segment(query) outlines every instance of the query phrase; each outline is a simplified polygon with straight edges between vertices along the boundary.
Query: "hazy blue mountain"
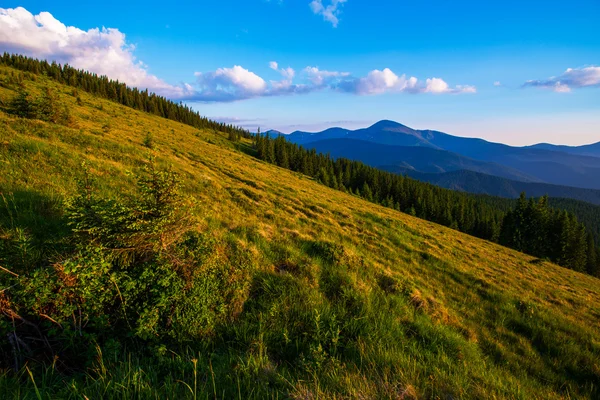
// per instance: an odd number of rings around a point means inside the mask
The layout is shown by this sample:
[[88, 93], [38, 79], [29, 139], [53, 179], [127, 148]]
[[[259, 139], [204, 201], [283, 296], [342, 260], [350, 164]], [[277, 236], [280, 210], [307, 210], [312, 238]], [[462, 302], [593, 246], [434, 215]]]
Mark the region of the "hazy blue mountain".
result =
[[345, 138], [349, 133], [354, 132], [349, 130], [341, 128], [334, 127], [318, 133], [311, 133], [299, 131], [294, 132], [286, 137], [294, 143], [303, 144], [315, 141], [327, 139], [332, 139]]
[[[340, 128], [330, 128], [322, 132], [312, 133], [300, 131], [295, 131], [285, 137], [291, 141], [298, 144], [304, 144], [317, 141], [342, 138], [367, 141], [384, 144], [400, 146], [422, 146], [434, 148], [439, 148], [426, 140], [428, 139], [423, 138], [420, 132], [393, 121], [383, 120], [367, 128], [355, 130], [351, 130]], [[274, 131], [270, 131], [269, 134], [278, 134]]]
[[[600, 156], [583, 155], [594, 153], [600, 144], [577, 147], [542, 145], [523, 147], [516, 147], [486, 141], [482, 139], [460, 137], [433, 130], [416, 130], [395, 122], [386, 120], [377, 123], [367, 128], [355, 130], [349, 130], [341, 128], [333, 128], [317, 133], [312, 133], [297, 131], [285, 136], [291, 141], [309, 147], [314, 147], [315, 142], [341, 139], [363, 141], [390, 146], [407, 146], [443, 150], [471, 159], [470, 166], [462, 168], [454, 166], [448, 170], [448, 153], [427, 153], [427, 158], [443, 154], [443, 160], [430, 159], [422, 162], [427, 165], [440, 167], [438, 171], [420, 169], [414, 165], [416, 161], [402, 159], [409, 153], [405, 151], [396, 155], [395, 159], [391, 161], [392, 154], [388, 151], [384, 153], [392, 166], [401, 166], [404, 161], [413, 168], [422, 172], [438, 172], [465, 169], [523, 181], [535, 181], [574, 187], [600, 189]], [[343, 144], [343, 153], [330, 142], [327, 147], [332, 150], [336, 150], [339, 156], [357, 159], [373, 165], [372, 157], [379, 154], [370, 154], [360, 149], [353, 150], [348, 142]], [[494, 163], [509, 168], [510, 174], [500, 168], [505, 173], [491, 172], [487, 168], [483, 170], [472, 165], [475, 160], [487, 163]], [[381, 152], [383, 148], [377, 147], [370, 150]], [[355, 143], [361, 147], [365, 144]]]
[[466, 169], [479, 172], [511, 179], [534, 182], [539, 180], [512, 168], [493, 163], [479, 161], [454, 153], [427, 147], [409, 146], [394, 146], [353, 139], [330, 139], [303, 144], [308, 148], [312, 148], [322, 153], [328, 153], [334, 158], [342, 157], [363, 162], [371, 166], [379, 168], [383, 166], [390, 167], [436, 173]]
[[527, 147], [531, 148], [542, 149], [547, 150], [558, 151], [567, 153], [587, 156], [600, 157], [600, 142], [597, 143], [579, 146], [575, 146], [555, 145], [546, 143], [542, 143], [530, 146]]
[[392, 172], [400, 173], [422, 181], [429, 182], [435, 185], [450, 189], [479, 194], [510, 198], [518, 198], [521, 192], [526, 192], [528, 196], [539, 197], [547, 194], [551, 197], [574, 199], [600, 205], [600, 190], [588, 189], [542, 183], [517, 181], [467, 170], [452, 171], [443, 173], [424, 173], [408, 168], [401, 168], [390, 166], [383, 166], [379, 168]]

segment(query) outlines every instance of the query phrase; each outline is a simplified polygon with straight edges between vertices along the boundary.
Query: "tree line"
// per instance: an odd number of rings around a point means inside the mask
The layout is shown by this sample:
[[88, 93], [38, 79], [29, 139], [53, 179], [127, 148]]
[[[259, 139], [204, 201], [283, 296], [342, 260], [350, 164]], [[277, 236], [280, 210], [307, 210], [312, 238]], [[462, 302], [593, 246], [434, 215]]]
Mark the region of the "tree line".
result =
[[445, 189], [407, 177], [380, 170], [357, 161], [340, 158], [334, 160], [327, 154], [317, 153], [315, 149], [307, 149], [288, 141], [282, 135], [275, 138], [258, 133], [254, 138], [254, 145], [258, 159], [313, 177], [324, 185], [356, 195], [371, 201], [460, 231], [484, 239], [489, 240], [543, 259], [547, 259], [565, 267], [597, 276], [600, 275], [600, 250], [596, 245], [592, 234], [577, 219], [572, 213], [551, 208], [547, 195], [538, 200], [527, 200], [524, 193], [513, 209], [505, 210], [494, 206], [479, 196]]
[[177, 103], [145, 90], [129, 87], [124, 83], [83, 70], [76, 69], [66, 64], [64, 65], [5, 52], [0, 58], [0, 64], [12, 67], [19, 70], [39, 75], [44, 75], [62, 84], [70, 86], [129, 107], [189, 125], [199, 129], [210, 129], [227, 133], [232, 133], [239, 137], [251, 137], [248, 131], [230, 124], [220, 123], [206, 118], [182, 103]]
[[531, 255], [542, 258], [548, 258], [557, 263], [581, 272], [586, 272], [597, 276], [600, 265], [598, 263], [600, 254], [595, 244], [593, 234], [587, 230], [584, 224], [578, 222], [574, 215], [563, 210], [552, 209], [549, 205], [548, 196], [543, 196], [536, 201], [532, 199], [527, 200], [524, 193], [522, 193], [514, 209], [507, 212], [503, 220], [499, 243]]

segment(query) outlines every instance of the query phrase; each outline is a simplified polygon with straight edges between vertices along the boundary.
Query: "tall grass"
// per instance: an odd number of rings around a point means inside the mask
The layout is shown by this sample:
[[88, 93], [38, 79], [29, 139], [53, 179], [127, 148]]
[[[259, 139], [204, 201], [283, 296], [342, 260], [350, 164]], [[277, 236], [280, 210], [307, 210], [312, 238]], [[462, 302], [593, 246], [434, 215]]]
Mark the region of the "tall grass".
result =
[[[5, 312], [0, 320], [0, 392], [2, 398], [78, 398], [101, 399], [159, 398], [183, 399], [498, 398], [598, 398], [600, 377], [600, 284], [595, 279], [459, 233], [326, 188], [305, 177], [255, 160], [242, 151], [248, 143], [231, 144], [223, 133], [204, 131], [125, 108], [80, 92], [80, 102], [67, 89], [43, 78], [24, 82], [31, 94], [53, 86], [61, 103], [70, 107], [76, 128], [0, 115], [0, 267], [26, 277], [35, 271], [47, 272], [74, 251], [75, 244], [64, 206], [75, 194], [83, 160], [96, 181], [96, 195], [109, 199], [127, 199], [137, 195], [135, 177], [152, 156], [158, 168], [171, 168], [182, 177], [185, 206], [196, 213], [189, 227], [201, 236], [194, 248], [210, 248], [200, 266], [217, 259], [219, 268], [202, 270], [228, 279], [229, 286], [241, 288], [228, 304], [227, 318], [198, 319], [212, 302], [209, 297], [172, 318], [200, 332], [196, 336], [174, 335], [162, 341], [128, 335], [111, 336], [108, 330], [79, 354], [26, 358], [25, 351], [15, 372], [12, 348], [5, 338], [16, 328]], [[0, 269], [0, 289], [10, 298], [15, 276]], [[1, 86], [0, 99], [6, 103], [15, 91]], [[77, 333], [72, 346], [86, 342]], [[44, 329], [61, 330], [48, 320]], [[7, 68], [0, 68], [0, 75], [15, 72]], [[245, 274], [234, 274], [243, 263]]]

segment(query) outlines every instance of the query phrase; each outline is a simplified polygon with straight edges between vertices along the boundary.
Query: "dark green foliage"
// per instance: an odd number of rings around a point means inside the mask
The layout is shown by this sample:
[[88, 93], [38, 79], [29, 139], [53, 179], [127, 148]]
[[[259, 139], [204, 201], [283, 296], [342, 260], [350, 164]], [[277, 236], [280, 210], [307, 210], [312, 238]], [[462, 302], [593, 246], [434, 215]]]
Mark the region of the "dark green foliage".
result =
[[[550, 208], [547, 195], [536, 201], [532, 198], [528, 201], [523, 192], [514, 210], [509, 211], [505, 216], [500, 237], [500, 244], [504, 245], [535, 256], [539, 258], [545, 258], [564, 266], [582, 272], [586, 272], [592, 268], [588, 266], [588, 258], [591, 254], [590, 262], [595, 263], [593, 255], [596, 251], [591, 236], [588, 238], [585, 227], [577, 221], [572, 214]], [[589, 249], [588, 239], [592, 241]]]
[[67, 125], [71, 124], [72, 120], [69, 110], [65, 107], [60, 107], [55, 96], [48, 87], [40, 98], [34, 99], [24, 90], [19, 90], [17, 94], [11, 102], [7, 110], [9, 113], [22, 118], [37, 119], [57, 124]]
[[55, 123], [59, 123], [62, 117], [60, 112], [57, 106], [57, 102], [55, 96], [49, 88], [47, 88], [42, 95], [37, 101], [35, 108], [36, 114], [36, 118], [42, 120], [49, 122]]
[[[179, 194], [179, 180], [173, 172], [156, 170], [152, 161], [138, 181], [139, 195], [132, 198], [106, 199], [96, 195], [94, 181], [87, 170], [79, 184], [79, 194], [69, 202], [66, 213], [72, 232], [65, 240], [71, 244], [56, 259], [40, 253], [32, 246], [31, 237], [23, 234], [21, 239], [0, 242], [0, 257], [11, 262], [11, 274], [3, 273], [0, 277], [0, 285], [8, 290], [2, 293], [0, 308], [2, 315], [18, 322], [11, 330], [23, 344], [22, 350], [17, 350], [8, 343], [0, 341], [0, 353], [15, 355], [17, 369], [25, 357], [42, 360], [50, 353], [78, 366], [93, 342], [105, 342], [110, 339], [133, 337], [152, 343], [187, 342], [210, 336], [221, 323], [240, 311], [246, 292], [249, 260], [240, 249], [217, 251], [215, 241], [210, 235], [193, 230], [193, 216], [186, 201]], [[5, 368], [13, 360], [11, 356], [0, 363]]]
[[238, 132], [234, 130], [230, 130], [228, 133], [228, 139], [233, 142], [237, 142], [240, 140], [241, 136]]
[[600, 261], [598, 258], [598, 256], [600, 249], [596, 247], [596, 245], [592, 234], [588, 233], [587, 241], [586, 246], [587, 244], [587, 253], [586, 272], [591, 275], [600, 277]]
[[341, 158], [334, 160], [328, 155], [320, 154], [289, 142], [282, 135], [274, 139], [258, 134], [254, 137], [257, 157], [270, 163], [311, 176], [326, 186], [356, 194], [367, 200], [488, 240], [493, 241], [540, 258], [546, 258], [563, 266], [579, 271], [597, 274], [599, 260], [595, 256], [597, 243], [589, 243], [587, 227], [579, 223], [573, 214], [550, 208], [550, 199], [546, 196], [536, 200], [527, 200], [524, 193], [511, 211], [514, 204], [512, 200], [469, 194], [445, 189], [407, 177], [380, 170], [362, 163]]
[[24, 118], [33, 118], [35, 114], [32, 102], [29, 93], [22, 89], [18, 91], [17, 96], [12, 100], [9, 106], [8, 111], [12, 114], [19, 117]]

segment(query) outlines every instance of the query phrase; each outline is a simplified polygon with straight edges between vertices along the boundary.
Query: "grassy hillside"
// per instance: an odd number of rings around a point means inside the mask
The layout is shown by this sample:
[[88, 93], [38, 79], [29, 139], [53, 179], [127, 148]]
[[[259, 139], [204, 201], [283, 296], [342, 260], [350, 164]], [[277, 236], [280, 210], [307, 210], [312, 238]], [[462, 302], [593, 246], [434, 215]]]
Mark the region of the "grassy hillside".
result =
[[[197, 129], [111, 103], [79, 92], [80, 102], [69, 89], [39, 76], [22, 84], [35, 96], [49, 86], [72, 114], [68, 126], [12, 117], [0, 111], [0, 267], [1, 354], [0, 389], [3, 398], [345, 398], [597, 398], [600, 394], [600, 280], [593, 278], [327, 188], [303, 176], [263, 163], [246, 154], [248, 143], [230, 143], [225, 134]], [[137, 195], [136, 175], [141, 175], [151, 156], [157, 168], [172, 168], [182, 180], [184, 223], [178, 226], [195, 232], [195, 245], [186, 246], [201, 260], [174, 272], [163, 269], [144, 277], [149, 299], [172, 302], [161, 293], [178, 298], [171, 310], [157, 301], [155, 308], [135, 310], [127, 301], [124, 286], [113, 288], [111, 282], [79, 295], [87, 300], [67, 318], [52, 306], [40, 311], [38, 304], [50, 304], [55, 292], [38, 289], [56, 276], [62, 290], [102, 281], [105, 276], [79, 276], [72, 273], [86, 264], [78, 257], [67, 210], [87, 167], [97, 196], [114, 200]], [[106, 300], [100, 294], [109, 292], [125, 317], [104, 333], [95, 324], [82, 323], [81, 309]], [[35, 324], [53, 352], [21, 333], [29, 322]], [[5, 105], [16, 93], [9, 83], [0, 87], [0, 99]], [[135, 271], [120, 271], [117, 264], [104, 265], [120, 278]], [[22, 369], [13, 372], [13, 355], [23, 356]], [[155, 311], [173, 315], [164, 321], [150, 318]], [[10, 338], [11, 332], [19, 332], [19, 352]], [[16, 71], [0, 67], [2, 81]], [[183, 281], [178, 295], [170, 285]]]

